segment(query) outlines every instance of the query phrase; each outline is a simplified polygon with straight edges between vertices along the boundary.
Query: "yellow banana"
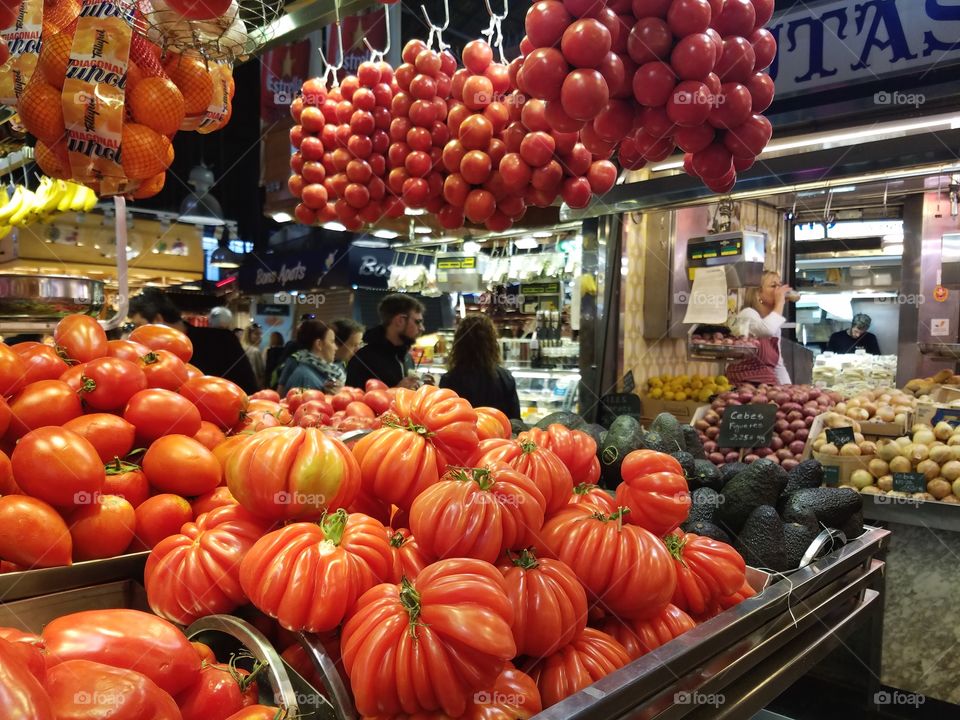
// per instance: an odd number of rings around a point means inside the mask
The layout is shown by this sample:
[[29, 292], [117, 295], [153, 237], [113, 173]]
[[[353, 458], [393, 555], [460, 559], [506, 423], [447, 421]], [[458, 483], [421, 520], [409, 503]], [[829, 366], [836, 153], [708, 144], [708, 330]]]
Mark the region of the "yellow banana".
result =
[[36, 194], [28, 189], [24, 188], [22, 193], [23, 199], [21, 206], [13, 216], [9, 219], [9, 224], [16, 226], [26, 225], [29, 213], [35, 205]]
[[49, 214], [54, 212], [58, 209], [60, 200], [66, 192], [67, 184], [62, 180], [58, 179], [51, 182], [51, 186], [48, 191], [48, 195], [42, 210], [43, 214]]
[[41, 178], [39, 188], [34, 194], [33, 201], [27, 215], [32, 219], [34, 219], [42, 215], [44, 207], [52, 189], [52, 180], [45, 176]]
[[18, 185], [15, 189], [13, 196], [0, 208], [0, 225], [8, 224], [12, 216], [19, 211], [23, 203], [24, 198], [23, 194], [24, 188]]
[[86, 188], [87, 192], [87, 197], [83, 207], [84, 212], [89, 212], [93, 210], [96, 206], [99, 201], [99, 198], [96, 193], [90, 188]]
[[74, 209], [74, 201], [79, 188], [78, 184], [71, 182], [66, 182], [66, 189], [63, 195], [60, 199], [57, 206], [57, 211], [60, 213], [64, 213]]

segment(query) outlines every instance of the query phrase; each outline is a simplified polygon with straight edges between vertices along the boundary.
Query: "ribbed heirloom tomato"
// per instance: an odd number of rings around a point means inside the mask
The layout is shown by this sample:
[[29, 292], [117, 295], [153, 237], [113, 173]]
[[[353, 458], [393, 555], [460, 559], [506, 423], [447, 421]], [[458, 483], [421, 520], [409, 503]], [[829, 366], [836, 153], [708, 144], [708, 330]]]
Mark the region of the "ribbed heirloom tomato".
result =
[[677, 574], [677, 584], [672, 603], [695, 616], [703, 615], [721, 598], [737, 592], [745, 583], [745, 562], [738, 552], [728, 544], [703, 536], [678, 530], [663, 539], [676, 564]]
[[404, 577], [414, 579], [424, 567], [431, 563], [423, 555], [415, 539], [408, 529], [402, 528], [395, 531], [390, 528], [386, 528], [387, 534], [394, 560], [392, 574], [389, 582], [400, 583]]
[[263, 430], [250, 436], [229, 454], [224, 465], [227, 486], [240, 504], [256, 515], [273, 520], [288, 519], [317, 518], [326, 511], [349, 507], [360, 490], [360, 470], [353, 456], [343, 443], [315, 428], [298, 428], [276, 427]]
[[584, 483], [596, 483], [600, 475], [600, 469], [596, 441], [587, 433], [577, 430], [571, 430], [563, 425], [554, 423], [548, 426], [546, 430], [535, 428], [521, 434], [521, 438], [528, 437], [539, 446], [552, 451], [567, 467], [575, 484]]
[[657, 648], [696, 626], [696, 622], [684, 611], [672, 604], [668, 604], [660, 613], [648, 619], [627, 621], [612, 617], [599, 628], [609, 634], [621, 643], [627, 651], [632, 661]]
[[402, 423], [424, 428], [431, 442], [447, 463], [465, 465], [474, 453], [479, 442], [476, 431], [477, 415], [470, 403], [450, 390], [425, 385], [416, 391], [399, 388], [389, 409]]
[[493, 462], [504, 462], [516, 470], [532, 479], [545, 498], [546, 517], [549, 517], [567, 504], [573, 487], [573, 483], [569, 470], [553, 452], [539, 445], [529, 437], [519, 438], [515, 440], [500, 440], [496, 439], [484, 441], [477, 450], [478, 457], [474, 463], [480, 466]]
[[621, 465], [622, 483], [617, 487], [616, 498], [617, 505], [629, 508], [630, 512], [625, 519], [629, 523], [641, 526], [658, 536], [662, 536], [678, 527], [688, 516], [691, 503], [687, 482], [680, 464], [669, 455], [649, 450], [637, 450], [628, 454]]
[[47, 650], [48, 674], [55, 665], [73, 660], [86, 660], [142, 673], [168, 693], [175, 694], [195, 683], [200, 667], [200, 658], [186, 637], [176, 626], [152, 614], [130, 609], [107, 609], [84, 611], [64, 615], [53, 620], [44, 627], [42, 634]]
[[351, 451], [359, 466], [363, 490], [366, 495], [381, 502], [390, 503], [409, 511], [414, 500], [423, 490], [439, 481], [446, 468], [446, 463], [427, 436], [427, 430], [419, 426], [399, 426], [387, 421], [382, 428], [373, 431], [355, 443]]
[[401, 583], [376, 585], [358, 600], [342, 631], [341, 646], [343, 663], [350, 678], [358, 711], [365, 716], [390, 715], [441, 710], [452, 718], [463, 715], [476, 691], [491, 687], [507, 661], [517, 654], [512, 634], [513, 608], [506, 594], [504, 579], [496, 567], [478, 560], [461, 558], [440, 561], [425, 568], [414, 580]]
[[390, 577], [393, 569], [393, 560], [384, 525], [365, 515], [338, 510], [317, 523], [295, 523], [265, 535], [248, 552], [241, 563], [240, 582], [245, 593], [257, 608], [278, 620], [281, 626], [294, 631], [325, 632], [336, 627], [360, 596], [378, 582]]
[[626, 649], [615, 639], [602, 631], [587, 627], [569, 644], [537, 663], [529, 673], [537, 683], [544, 707], [549, 707], [590, 685], [631, 661]]
[[[45, 684], [56, 718], [108, 718], [112, 720], [181, 720], [182, 716], [173, 698], [142, 672], [79, 659], [64, 662], [50, 669]], [[122, 643], [126, 638], [117, 638], [115, 642]]]
[[512, 436], [512, 429], [509, 420], [505, 414], [496, 408], [488, 407], [479, 407], [474, 409], [477, 415], [477, 434], [480, 441], [493, 438], [508, 439]]
[[198, 516], [197, 522], [184, 524], [179, 534], [168, 537], [155, 546], [147, 561], [144, 573], [148, 602], [155, 613], [173, 622], [188, 625], [202, 616], [230, 612], [245, 602], [246, 597], [240, 585], [240, 563], [247, 552], [269, 527], [268, 522], [254, 516], [238, 505], [225, 505]]
[[538, 554], [562, 560], [573, 570], [588, 592], [588, 600], [623, 618], [647, 617], [661, 610], [672, 598], [676, 584], [676, 572], [673, 561], [661, 540], [642, 528], [624, 523], [623, 515], [630, 512], [621, 507], [614, 515], [605, 515], [586, 505], [570, 505], [547, 521], [537, 541]]
[[584, 483], [580, 483], [574, 487], [572, 495], [568, 504], [575, 505], [588, 505], [605, 514], [613, 514], [617, 509], [615, 498], [602, 488], [597, 485]]
[[544, 498], [532, 480], [502, 463], [492, 463], [485, 468], [455, 469], [448, 472], [441, 481], [429, 487], [414, 500], [410, 513], [410, 525], [422, 553], [432, 560], [455, 557], [470, 557], [494, 563], [506, 549], [528, 547], [544, 522]]
[[587, 625], [587, 598], [580, 581], [569, 567], [560, 560], [538, 559], [532, 550], [523, 550], [518, 555], [508, 554], [509, 562], [500, 564], [515, 615], [513, 627], [518, 655], [537, 657], [549, 655], [571, 642]]

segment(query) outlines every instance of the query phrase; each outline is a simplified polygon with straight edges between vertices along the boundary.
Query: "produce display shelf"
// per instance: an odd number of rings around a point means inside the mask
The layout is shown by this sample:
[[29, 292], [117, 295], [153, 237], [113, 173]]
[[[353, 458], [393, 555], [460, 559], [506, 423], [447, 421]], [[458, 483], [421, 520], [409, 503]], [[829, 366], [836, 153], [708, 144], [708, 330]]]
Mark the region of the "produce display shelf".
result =
[[0, 574], [0, 603], [2, 603], [119, 580], [134, 579], [141, 579], [149, 552], [145, 551], [106, 559], [78, 562], [69, 566], [30, 570]]
[[953, 532], [960, 532], [960, 504], [915, 499], [908, 497], [894, 497], [872, 494], [862, 494], [864, 518], [875, 521], [888, 522]]
[[694, 360], [734, 360], [747, 358], [755, 356], [758, 352], [758, 348], [751, 346], [730, 346], [710, 344], [690, 344], [688, 348], [688, 358]]

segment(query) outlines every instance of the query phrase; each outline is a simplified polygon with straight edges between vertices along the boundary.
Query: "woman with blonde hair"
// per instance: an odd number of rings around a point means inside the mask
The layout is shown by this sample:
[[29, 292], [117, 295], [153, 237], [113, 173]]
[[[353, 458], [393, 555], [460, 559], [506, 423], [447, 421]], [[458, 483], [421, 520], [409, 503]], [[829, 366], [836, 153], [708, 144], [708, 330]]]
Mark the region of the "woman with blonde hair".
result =
[[515, 381], [510, 372], [501, 365], [500, 349], [496, 330], [490, 318], [483, 314], [468, 316], [461, 321], [455, 333], [449, 355], [447, 372], [440, 379], [439, 387], [453, 389], [457, 394], [466, 399], [475, 407], [481, 406], [494, 407], [502, 411], [511, 419], [520, 419], [520, 407]]
[[784, 311], [788, 296], [792, 291], [790, 287], [782, 282], [779, 273], [765, 270], [761, 278], [760, 286], [747, 288], [745, 295], [745, 305], [738, 315], [740, 332], [759, 339], [758, 353], [754, 356], [728, 365], [725, 374], [733, 384], [747, 383], [790, 384], [791, 380], [783, 362], [780, 345], [782, 327], [786, 321]]

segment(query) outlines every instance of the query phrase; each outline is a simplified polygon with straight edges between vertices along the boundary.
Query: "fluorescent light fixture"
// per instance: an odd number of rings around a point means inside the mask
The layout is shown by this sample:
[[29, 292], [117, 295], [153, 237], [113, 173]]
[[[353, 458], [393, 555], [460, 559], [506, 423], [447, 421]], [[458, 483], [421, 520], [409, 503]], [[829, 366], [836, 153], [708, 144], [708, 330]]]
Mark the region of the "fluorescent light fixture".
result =
[[856, 190], [856, 186], [841, 186], [832, 189], [834, 194], [854, 192]]
[[543, 230], [539, 231], [536, 231], [531, 234], [535, 238], [548, 238], [553, 236], [554, 232], [547, 230]]
[[377, 240], [368, 238], [364, 238], [353, 241], [352, 245], [357, 247], [370, 248], [389, 248], [389, 243], [383, 240]]
[[398, 237], [398, 233], [388, 229], [376, 229], [370, 234], [376, 237], [389, 240]]
[[417, 216], [421, 215], [426, 214], [426, 209], [422, 208], [411, 208], [407, 207], [404, 212], [405, 215], [410, 216]]
[[539, 246], [539, 242], [534, 237], [525, 237], [514, 240], [514, 244], [517, 249], [528, 250], [537, 249]]
[[202, 289], [199, 285], [193, 284], [185, 284], [181, 286], [182, 291], [183, 290], [198, 291]]
[[293, 216], [288, 213], [282, 211], [273, 213], [272, 218], [275, 222], [282, 223], [290, 222], [294, 219]]
[[[760, 157], [768, 157], [799, 149], [825, 149], [831, 147], [859, 144], [887, 136], [897, 137], [935, 129], [955, 129], [960, 126], [960, 115], [949, 113], [908, 121], [899, 121], [881, 124], [871, 127], [859, 127], [837, 132], [830, 132], [799, 136], [782, 140], [775, 140], [768, 144]], [[680, 169], [684, 166], [681, 159], [659, 164], [649, 169], [653, 172]]]
[[338, 222], [333, 221], [323, 224], [322, 226], [324, 229], [332, 231], [343, 232], [347, 230], [345, 226]]
[[464, 242], [462, 248], [465, 253], [469, 254], [473, 254], [479, 252], [481, 246], [476, 242], [472, 241]]
[[433, 229], [427, 226], [421, 226], [415, 226], [414, 231], [417, 234], [431, 234], [433, 231]]
[[895, 255], [895, 256], [903, 254], [904, 246], [902, 242], [898, 244], [893, 244], [885, 245], [882, 249], [882, 254], [887, 255]]

